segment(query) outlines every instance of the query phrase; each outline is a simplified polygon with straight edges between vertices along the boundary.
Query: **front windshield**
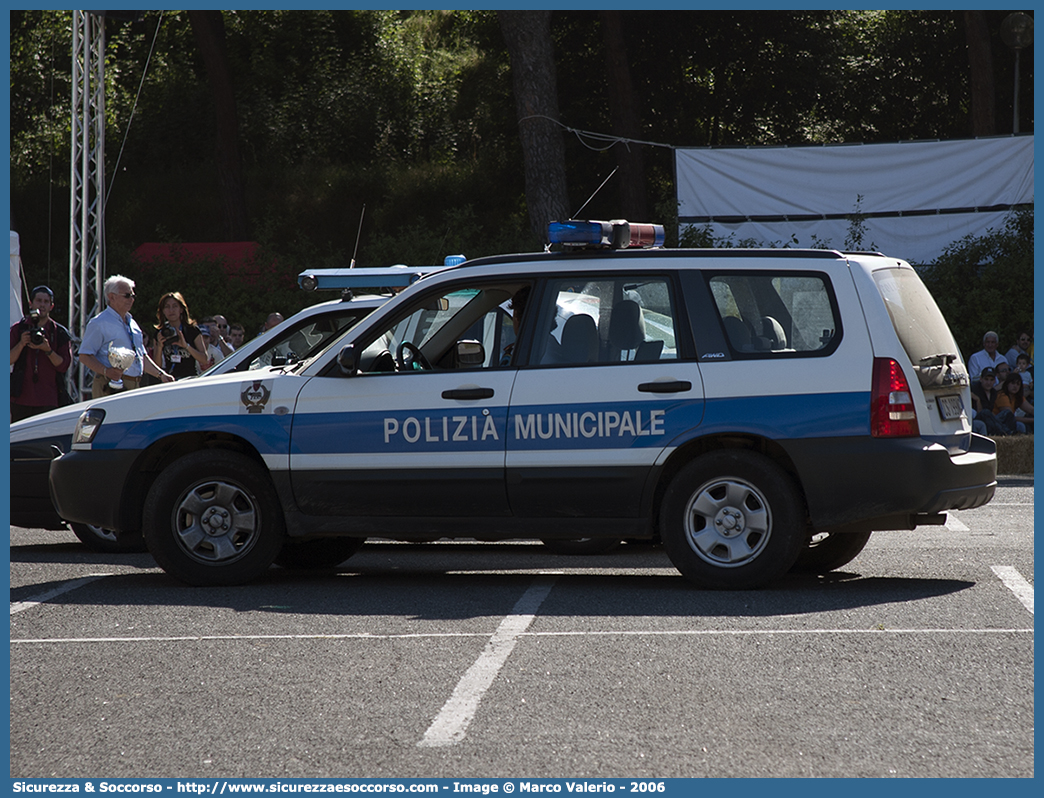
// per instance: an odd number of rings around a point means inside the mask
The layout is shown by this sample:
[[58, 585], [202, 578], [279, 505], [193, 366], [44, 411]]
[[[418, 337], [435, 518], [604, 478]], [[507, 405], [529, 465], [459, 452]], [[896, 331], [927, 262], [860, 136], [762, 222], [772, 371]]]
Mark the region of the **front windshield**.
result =
[[[289, 365], [311, 359], [374, 310], [375, 306], [364, 307], [345, 304], [300, 320], [277, 332], [271, 331], [243, 344], [238, 355], [239, 360], [233, 370], [238, 371], [254, 370], [271, 366]], [[203, 375], [212, 373], [220, 366], [220, 362], [209, 368]]]

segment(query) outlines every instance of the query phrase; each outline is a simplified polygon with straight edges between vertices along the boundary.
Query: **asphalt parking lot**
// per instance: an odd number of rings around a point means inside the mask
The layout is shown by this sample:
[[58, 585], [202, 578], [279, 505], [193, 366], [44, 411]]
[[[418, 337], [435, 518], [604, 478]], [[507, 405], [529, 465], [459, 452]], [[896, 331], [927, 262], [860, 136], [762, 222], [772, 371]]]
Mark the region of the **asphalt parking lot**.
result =
[[658, 548], [628, 544], [605, 556], [559, 557], [530, 542], [406, 544], [372, 541], [334, 572], [308, 576], [274, 568], [258, 583], [235, 588], [189, 588], [157, 569], [148, 554], [102, 555], [89, 552], [71, 534], [11, 528], [11, 775], [15, 777], [756, 777], [1033, 777], [1033, 478], [1004, 478], [991, 505], [951, 515], [947, 527], [875, 535], [862, 555], [841, 571], [822, 577], [791, 577], [759, 591], [709, 592], [690, 589]]

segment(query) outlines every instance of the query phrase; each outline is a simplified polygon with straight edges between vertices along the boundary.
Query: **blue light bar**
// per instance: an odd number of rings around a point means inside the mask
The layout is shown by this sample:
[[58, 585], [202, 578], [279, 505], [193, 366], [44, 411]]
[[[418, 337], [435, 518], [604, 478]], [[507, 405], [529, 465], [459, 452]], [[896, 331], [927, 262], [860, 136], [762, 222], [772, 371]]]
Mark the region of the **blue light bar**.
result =
[[442, 270], [446, 266], [432, 266], [416, 267], [394, 266], [383, 268], [357, 268], [315, 269], [302, 272], [298, 277], [298, 285], [305, 290], [336, 290], [374, 288], [404, 288], [426, 275]]
[[662, 247], [665, 241], [665, 233], [663, 225], [644, 223], [632, 223], [625, 220], [614, 220], [609, 222], [584, 220], [568, 220], [549, 223], [549, 240], [551, 244], [560, 244], [567, 248], [609, 248], [616, 249]]
[[561, 244], [566, 247], [612, 247], [613, 227], [609, 222], [569, 220], [560, 222], [550, 222], [549, 227], [549, 240], [551, 244]]

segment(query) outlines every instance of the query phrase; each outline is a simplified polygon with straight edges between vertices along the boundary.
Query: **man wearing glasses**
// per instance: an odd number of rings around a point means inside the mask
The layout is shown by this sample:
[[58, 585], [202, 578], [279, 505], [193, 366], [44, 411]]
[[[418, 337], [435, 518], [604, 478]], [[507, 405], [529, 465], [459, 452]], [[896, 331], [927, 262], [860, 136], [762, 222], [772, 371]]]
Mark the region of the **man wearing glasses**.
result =
[[230, 335], [229, 325], [226, 317], [219, 314], [214, 316], [214, 329], [211, 330], [211, 343], [219, 348], [222, 356], [226, 357], [234, 351], [235, 347], [227, 339]]
[[[173, 376], [160, 368], [148, 354], [141, 329], [131, 315], [130, 311], [134, 303], [134, 281], [121, 275], [112, 275], [105, 281], [104, 292], [107, 307], [88, 322], [79, 349], [79, 361], [94, 373], [91, 396], [96, 399], [117, 392], [109, 386], [109, 381], [122, 381], [125, 389], [138, 388], [143, 371], [158, 378], [164, 383], [173, 381]], [[115, 348], [129, 349], [135, 353], [135, 361], [124, 370], [111, 365], [109, 359], [110, 344]]]
[[1033, 342], [1032, 335], [1028, 330], [1020, 331], [1015, 345], [1005, 355], [1011, 369], [1016, 369], [1019, 355], [1025, 355], [1032, 365], [1032, 355], [1031, 351]]

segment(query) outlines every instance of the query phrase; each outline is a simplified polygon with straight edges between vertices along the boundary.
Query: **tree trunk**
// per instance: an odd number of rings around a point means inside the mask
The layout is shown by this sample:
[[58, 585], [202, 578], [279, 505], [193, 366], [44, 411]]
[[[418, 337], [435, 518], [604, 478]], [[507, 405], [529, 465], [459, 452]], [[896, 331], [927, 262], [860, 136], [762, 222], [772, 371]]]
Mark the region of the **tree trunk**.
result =
[[215, 110], [217, 126], [216, 158], [228, 241], [241, 241], [247, 239], [247, 219], [243, 176], [238, 146], [238, 117], [226, 51], [224, 22], [221, 11], [189, 11], [189, 19], [209, 78]]
[[971, 113], [971, 135], [976, 136], [990, 136], [996, 134], [995, 110], [995, 96], [990, 36], [984, 11], [963, 11], [964, 16], [970, 73]]
[[523, 154], [526, 196], [532, 230], [541, 242], [547, 242], [547, 226], [549, 222], [569, 218], [569, 208], [565, 169], [564, 146], [558, 120], [558, 106], [554, 57], [550, 29], [550, 11], [499, 11], [498, 19], [509, 52]]
[[[620, 11], [601, 11], [601, 17], [606, 54], [607, 74], [610, 86], [609, 97], [613, 134], [622, 138], [635, 139], [639, 137], [640, 127], [623, 33], [622, 15]], [[613, 218], [624, 218], [634, 221], [647, 221], [651, 218], [649, 214], [646, 191], [643, 153], [640, 144], [620, 142], [614, 145], [618, 169], [615, 179], [618, 187], [619, 211]]]

